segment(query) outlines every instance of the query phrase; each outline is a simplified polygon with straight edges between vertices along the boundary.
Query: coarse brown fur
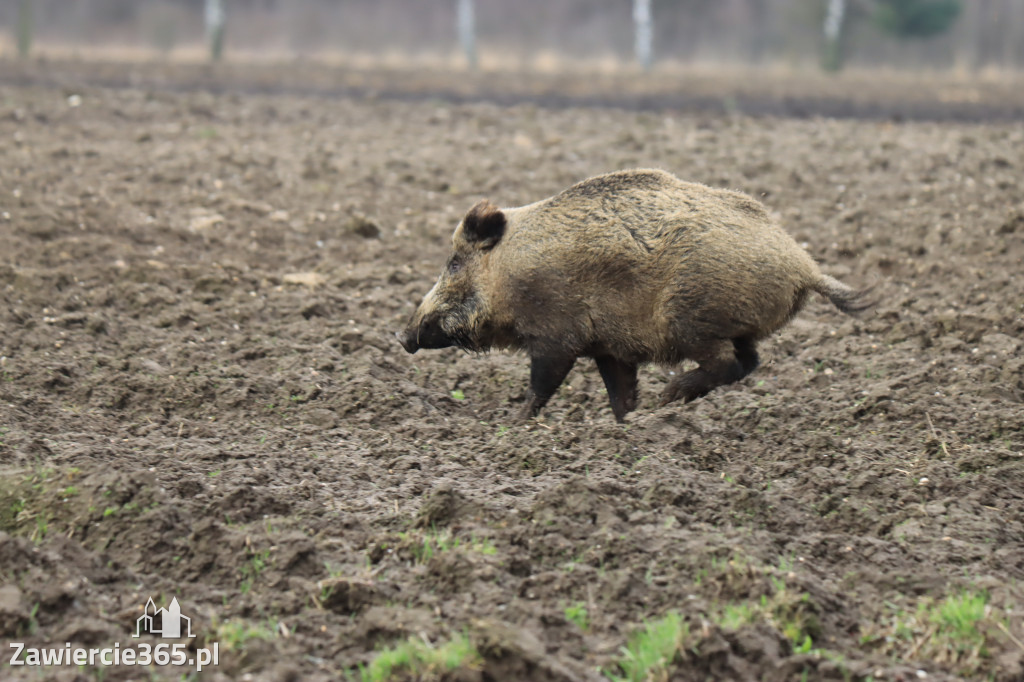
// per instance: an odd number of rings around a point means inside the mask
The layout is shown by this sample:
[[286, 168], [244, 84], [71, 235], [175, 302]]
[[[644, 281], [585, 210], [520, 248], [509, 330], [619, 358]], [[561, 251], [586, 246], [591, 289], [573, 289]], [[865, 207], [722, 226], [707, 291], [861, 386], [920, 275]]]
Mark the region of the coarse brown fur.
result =
[[407, 350], [455, 345], [474, 350], [496, 348], [523, 349], [532, 357], [531, 397], [523, 413], [534, 416], [554, 392], [578, 357], [594, 357], [605, 381], [616, 419], [635, 407], [637, 365], [648, 362], [673, 363], [694, 359], [700, 367], [675, 378], [663, 394], [663, 403], [698, 398], [717, 386], [739, 380], [757, 366], [756, 342], [782, 327], [799, 311], [811, 291], [819, 292], [847, 313], [867, 308], [865, 295], [822, 273], [811, 257], [770, 218], [761, 204], [745, 194], [682, 181], [664, 171], [640, 169], [605, 174], [583, 181], [550, 198], [523, 207], [500, 209], [484, 200], [473, 207], [453, 233], [453, 252], [434, 289], [428, 294], [400, 338]]

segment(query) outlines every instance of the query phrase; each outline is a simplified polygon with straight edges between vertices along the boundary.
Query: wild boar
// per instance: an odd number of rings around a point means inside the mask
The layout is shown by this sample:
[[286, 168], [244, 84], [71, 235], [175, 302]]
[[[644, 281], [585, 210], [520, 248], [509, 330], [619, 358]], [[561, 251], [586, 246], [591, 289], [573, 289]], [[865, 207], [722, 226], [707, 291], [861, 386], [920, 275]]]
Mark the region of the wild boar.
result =
[[605, 384], [614, 417], [621, 422], [637, 402], [637, 368], [642, 363], [676, 364], [689, 359], [699, 366], [674, 377], [662, 392], [661, 405], [700, 398], [716, 387], [742, 380], [758, 366], [757, 342], [784, 326], [803, 307], [809, 291], [820, 293], [845, 313], [868, 309], [867, 290], [857, 291], [822, 272], [809, 254], [770, 218], [762, 204], [746, 194], [685, 182], [662, 170], [636, 169], [591, 177], [541, 202], [502, 210], [485, 199], [472, 207], [454, 231], [451, 254], [439, 278], [397, 338], [406, 351], [457, 346], [467, 350], [520, 349], [531, 357], [529, 395], [520, 415], [526, 420], [537, 415], [566, 377], [578, 357], [593, 357]]

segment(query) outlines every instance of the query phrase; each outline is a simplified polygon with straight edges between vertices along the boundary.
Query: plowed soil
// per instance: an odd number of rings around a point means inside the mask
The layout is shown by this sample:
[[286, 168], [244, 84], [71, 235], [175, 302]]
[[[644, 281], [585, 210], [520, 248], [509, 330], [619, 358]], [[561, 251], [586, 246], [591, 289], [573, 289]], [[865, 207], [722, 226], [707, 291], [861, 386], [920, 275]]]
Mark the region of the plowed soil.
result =
[[[0, 633], [3, 679], [181, 679], [181, 667], [11, 667], [9, 642], [36, 647], [127, 647], [148, 597], [165, 606], [174, 595], [192, 621], [191, 648], [220, 644], [220, 659], [201, 679], [337, 680], [410, 637], [436, 647], [463, 633], [479, 652], [453, 671], [420, 670], [411, 677], [467, 680], [589, 680], [625, 674], [623, 649], [645, 624], [677, 612], [685, 630], [653, 680], [1024, 680], [1024, 132], [1019, 123], [939, 123], [777, 118], [691, 112], [312, 97], [22, 84], [0, 86]], [[466, 209], [484, 195], [506, 207], [536, 201], [592, 174], [636, 166], [662, 167], [690, 180], [743, 190], [761, 199], [829, 273], [855, 286], [874, 285], [879, 304], [865, 316], [850, 318], [816, 297], [789, 327], [761, 346], [763, 364], [751, 377], [688, 405], [656, 406], [670, 367], [643, 369], [639, 406], [624, 425], [614, 422], [595, 367], [581, 361], [538, 421], [514, 422], [525, 393], [528, 360], [519, 355], [429, 351], [408, 356], [394, 338], [441, 269], [451, 232]], [[973, 599], [985, 605], [958, 630], [952, 612]]]

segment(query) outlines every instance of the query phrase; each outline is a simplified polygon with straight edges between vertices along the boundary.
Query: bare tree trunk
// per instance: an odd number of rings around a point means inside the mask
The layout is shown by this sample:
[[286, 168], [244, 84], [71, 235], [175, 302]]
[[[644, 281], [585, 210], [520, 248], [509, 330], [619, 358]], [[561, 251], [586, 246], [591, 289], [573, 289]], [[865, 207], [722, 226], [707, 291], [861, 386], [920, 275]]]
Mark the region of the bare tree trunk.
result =
[[644, 70], [648, 70], [652, 67], [653, 61], [652, 36], [652, 23], [651, 0], [633, 0], [633, 16], [635, 27], [635, 54], [638, 62]]
[[211, 60], [220, 61], [222, 57], [226, 16], [222, 0], [205, 0], [205, 25], [207, 37], [210, 47]]
[[478, 65], [478, 59], [476, 45], [474, 0], [458, 0], [457, 15], [457, 28], [460, 44], [468, 66], [472, 69], [476, 69]]
[[1024, 10], [1019, 3], [1008, 3], [1004, 5], [1007, 15], [1002, 23], [1004, 30], [1003, 44], [1004, 50], [1003, 58], [1004, 68], [1011, 69], [1017, 66], [1020, 53], [1020, 42], [1015, 37], [1022, 35], [1021, 30], [1024, 26], [1024, 20], [1022, 16]]
[[19, 5], [17, 21], [17, 46], [19, 57], [26, 58], [29, 54], [31, 47], [33, 27], [32, 6], [32, 0], [21, 0]]
[[753, 25], [749, 45], [748, 53], [752, 62], [756, 65], [760, 65], [764, 58], [767, 50], [768, 39], [769, 11], [766, 0], [749, 0], [750, 16]]
[[981, 12], [980, 17], [980, 24], [981, 28], [977, 35], [977, 48], [978, 60], [976, 65], [978, 69], [986, 68], [995, 58], [995, 51], [992, 47], [997, 44], [1001, 33], [994, 28], [999, 26], [999, 14], [997, 5], [990, 0], [983, 3], [979, 2]]
[[825, 49], [823, 67], [828, 71], [837, 71], [841, 69], [843, 60], [842, 49], [842, 39], [846, 15], [846, 0], [826, 0], [826, 14], [823, 27], [825, 42]]
[[962, 26], [959, 30], [959, 38], [954, 47], [954, 64], [956, 68], [965, 72], [973, 72], [977, 70], [979, 62], [978, 40], [979, 26], [979, 9], [976, 4], [968, 3], [964, 5], [963, 18], [961, 22]]

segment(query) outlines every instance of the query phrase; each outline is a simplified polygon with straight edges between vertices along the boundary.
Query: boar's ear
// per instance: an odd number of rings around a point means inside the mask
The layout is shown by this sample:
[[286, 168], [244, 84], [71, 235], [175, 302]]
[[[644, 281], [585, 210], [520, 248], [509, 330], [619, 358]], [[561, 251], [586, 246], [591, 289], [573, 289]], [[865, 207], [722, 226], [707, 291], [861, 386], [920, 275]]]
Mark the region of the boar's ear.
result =
[[506, 217], [500, 209], [489, 201], [485, 199], [473, 206], [463, 220], [463, 228], [465, 240], [478, 248], [486, 250], [491, 248], [500, 241], [504, 233], [506, 225]]

